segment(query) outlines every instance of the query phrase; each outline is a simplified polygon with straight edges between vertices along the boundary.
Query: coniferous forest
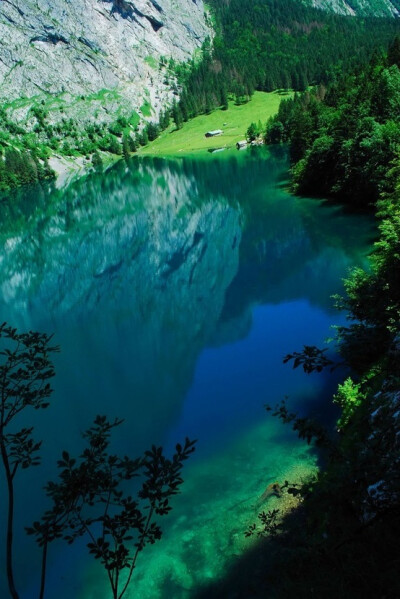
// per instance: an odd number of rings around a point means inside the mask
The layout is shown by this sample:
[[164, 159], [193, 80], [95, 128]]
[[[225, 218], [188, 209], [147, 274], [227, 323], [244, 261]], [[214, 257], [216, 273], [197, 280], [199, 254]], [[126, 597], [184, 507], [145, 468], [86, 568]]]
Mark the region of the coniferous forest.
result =
[[228, 2], [210, 2], [215, 20], [216, 34], [213, 43], [205, 46], [203, 60], [198, 63], [194, 62], [181, 70], [179, 79], [185, 90], [179, 101], [184, 120], [216, 107], [226, 105], [227, 94], [232, 93], [239, 103], [249, 99], [254, 90], [269, 91], [279, 88], [305, 90], [308, 85], [323, 84], [334, 81], [343, 73], [366, 63], [375, 49], [385, 49], [399, 30], [399, 23], [396, 19], [354, 18], [332, 14], [305, 6], [296, 0], [274, 1], [262, 0], [232, 0]]
[[367, 66], [340, 77], [338, 81], [327, 86], [321, 85], [306, 93], [297, 95], [292, 99], [282, 101], [278, 114], [269, 121], [266, 133], [267, 143], [289, 142], [293, 168], [293, 187], [300, 193], [309, 193], [332, 196], [346, 202], [366, 207], [375, 203], [383, 192], [392, 191], [397, 174], [395, 170], [399, 147], [400, 115], [400, 40], [396, 37], [386, 54], [375, 54]]

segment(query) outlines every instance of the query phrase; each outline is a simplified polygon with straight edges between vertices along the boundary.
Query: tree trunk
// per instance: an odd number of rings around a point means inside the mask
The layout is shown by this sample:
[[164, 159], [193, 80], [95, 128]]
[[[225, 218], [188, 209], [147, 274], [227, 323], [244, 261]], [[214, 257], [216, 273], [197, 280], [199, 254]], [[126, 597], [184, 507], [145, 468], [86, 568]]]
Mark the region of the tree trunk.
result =
[[48, 546], [47, 539], [44, 543], [42, 556], [41, 577], [41, 583], [40, 590], [39, 599], [43, 599], [44, 595], [45, 587], [46, 574], [47, 556], [47, 548]]
[[13, 572], [13, 561], [12, 557], [13, 547], [13, 528], [14, 506], [14, 492], [13, 481], [6, 449], [3, 440], [1, 443], [1, 454], [5, 470], [8, 490], [8, 509], [7, 526], [6, 549], [6, 563], [8, 586], [13, 599], [19, 599], [19, 596], [15, 587]]

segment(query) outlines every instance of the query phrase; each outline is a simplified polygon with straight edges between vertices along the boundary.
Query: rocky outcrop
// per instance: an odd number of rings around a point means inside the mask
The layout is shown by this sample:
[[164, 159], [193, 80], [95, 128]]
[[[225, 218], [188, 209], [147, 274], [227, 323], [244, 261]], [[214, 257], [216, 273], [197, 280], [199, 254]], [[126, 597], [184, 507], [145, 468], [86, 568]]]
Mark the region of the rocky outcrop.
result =
[[371, 404], [372, 411], [369, 415], [368, 423], [370, 428], [369, 435], [365, 443], [365, 447], [362, 453], [362, 458], [368, 466], [365, 473], [367, 487], [363, 503], [363, 519], [368, 522], [378, 514], [397, 509], [400, 503], [400, 487], [399, 478], [400, 456], [400, 393], [398, 380], [394, 376], [391, 380], [385, 381], [382, 391], [377, 393], [373, 398]]
[[282, 490], [279, 482], [273, 482], [268, 485], [261, 496], [257, 500], [256, 505], [257, 510], [268, 501], [272, 497], [281, 498], [282, 494]]
[[[82, 120], [89, 117], [108, 120], [121, 112], [128, 114], [135, 110], [140, 114], [140, 108], [145, 102], [154, 117], [158, 115], [160, 108], [173, 97], [174, 77], [160, 63], [161, 57], [178, 61], [187, 61], [210, 33], [202, 0], [46, 0], [3, 0], [0, 4], [0, 101], [8, 102], [25, 97], [44, 101], [54, 121], [67, 115]], [[15, 102], [12, 108], [22, 120], [31, 104], [25, 99]], [[56, 100], [52, 105], [51, 97]]]
[[306, 3], [314, 7], [346, 15], [359, 16], [395, 17], [400, 17], [400, 4], [399, 0], [306, 0]]

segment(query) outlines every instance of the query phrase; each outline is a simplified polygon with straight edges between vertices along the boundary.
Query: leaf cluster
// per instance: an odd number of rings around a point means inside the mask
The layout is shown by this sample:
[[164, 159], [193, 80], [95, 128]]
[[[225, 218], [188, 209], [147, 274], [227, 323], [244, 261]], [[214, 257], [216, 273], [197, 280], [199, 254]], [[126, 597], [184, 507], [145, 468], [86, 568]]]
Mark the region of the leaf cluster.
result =
[[[65, 450], [58, 462], [58, 480], [47, 483], [45, 490], [53, 506], [46, 511], [42, 519], [26, 529], [28, 534], [35, 536], [40, 547], [62, 537], [69, 545], [79, 537], [88, 536], [88, 551], [102, 564], [107, 573], [113, 596], [118, 599], [123, 596], [129, 584], [138, 554], [148, 544], [153, 544], [161, 538], [161, 529], [154, 517], [167, 515], [171, 509], [170, 498], [178, 493], [183, 481], [181, 475], [183, 464], [194, 451], [195, 442], [187, 439], [183, 445], [178, 444], [172, 458], [166, 457], [161, 447], [154, 446], [140, 458], [132, 459], [126, 455], [121, 457], [110, 452], [110, 439], [112, 431], [121, 424], [121, 420], [110, 421], [104, 416], [97, 416], [93, 424], [83, 435], [86, 446], [79, 458], [73, 458]], [[132, 479], [137, 479], [136, 493], [132, 494]], [[127, 569], [127, 575], [122, 583], [120, 573]]]
[[304, 345], [302, 352], [294, 352], [285, 356], [283, 360], [285, 364], [293, 360], [293, 370], [300, 366], [301, 366], [306, 374], [310, 374], [315, 371], [319, 373], [324, 369], [329, 366], [331, 367], [331, 373], [336, 366], [334, 362], [325, 355], [329, 348], [318, 349], [320, 348], [313, 346]]
[[33, 427], [25, 427], [16, 431], [11, 431], [11, 427], [20, 413], [27, 408], [37, 410], [44, 409], [49, 405], [48, 400], [52, 392], [50, 380], [55, 375], [54, 368], [49, 356], [59, 348], [50, 345], [51, 339], [49, 335], [30, 331], [26, 333], [18, 333], [16, 329], [4, 323], [0, 325], [0, 356], [2, 360], [0, 364], [0, 443], [9, 476], [13, 479], [19, 467], [24, 469], [40, 464], [40, 459], [37, 454], [42, 443], [33, 440]]

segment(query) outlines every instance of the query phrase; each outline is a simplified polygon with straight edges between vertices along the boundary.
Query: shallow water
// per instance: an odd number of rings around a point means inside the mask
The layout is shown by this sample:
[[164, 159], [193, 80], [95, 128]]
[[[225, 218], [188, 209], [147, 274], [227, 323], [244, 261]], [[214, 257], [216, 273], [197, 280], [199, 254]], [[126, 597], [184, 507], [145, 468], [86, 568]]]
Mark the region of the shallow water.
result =
[[[160, 160], [151, 158], [119, 163], [105, 173], [86, 176], [61, 191], [28, 190], [0, 203], [2, 254], [0, 264], [0, 318], [16, 326], [53, 332], [62, 352], [55, 358], [57, 373], [53, 403], [47, 411], [32, 417], [39, 438], [44, 438], [42, 468], [28, 472], [21, 483], [22, 490], [29, 488], [29, 506], [19, 504], [18, 543], [23, 539], [22, 529], [44, 510], [41, 487], [54, 472], [54, 463], [63, 448], [78, 454], [81, 434], [98, 412], [126, 419], [117, 434], [116, 449], [135, 455], [155, 442], [170, 450], [186, 436], [199, 439], [196, 454], [185, 466], [183, 493], [174, 499], [172, 513], [163, 521], [164, 538], [140, 557], [131, 596], [147, 599], [189, 598], [200, 585], [219, 578], [250, 543], [242, 533], [256, 518], [259, 498], [270, 482], [307, 476], [316, 466], [316, 456], [287, 429], [265, 413], [263, 406], [289, 396], [290, 407], [304, 414], [317, 413], [328, 422], [333, 421], [328, 399], [336, 381], [324, 374], [308, 377], [282, 364], [283, 355], [306, 344], [322, 344], [332, 333], [331, 324], [344, 322], [344, 316], [334, 312], [330, 296], [342, 290], [341, 280], [351, 266], [363, 264], [374, 233], [370, 218], [348, 214], [326, 202], [289, 196], [284, 187], [287, 170], [286, 155], [257, 151], [225, 153], [203, 159]], [[99, 568], [79, 545], [54, 548], [50, 556], [48, 598], [109, 598], [108, 588]], [[24, 574], [17, 577], [24, 598], [35, 597], [37, 562], [30, 538], [17, 552]], [[271, 499], [265, 507], [271, 508], [277, 500]]]

